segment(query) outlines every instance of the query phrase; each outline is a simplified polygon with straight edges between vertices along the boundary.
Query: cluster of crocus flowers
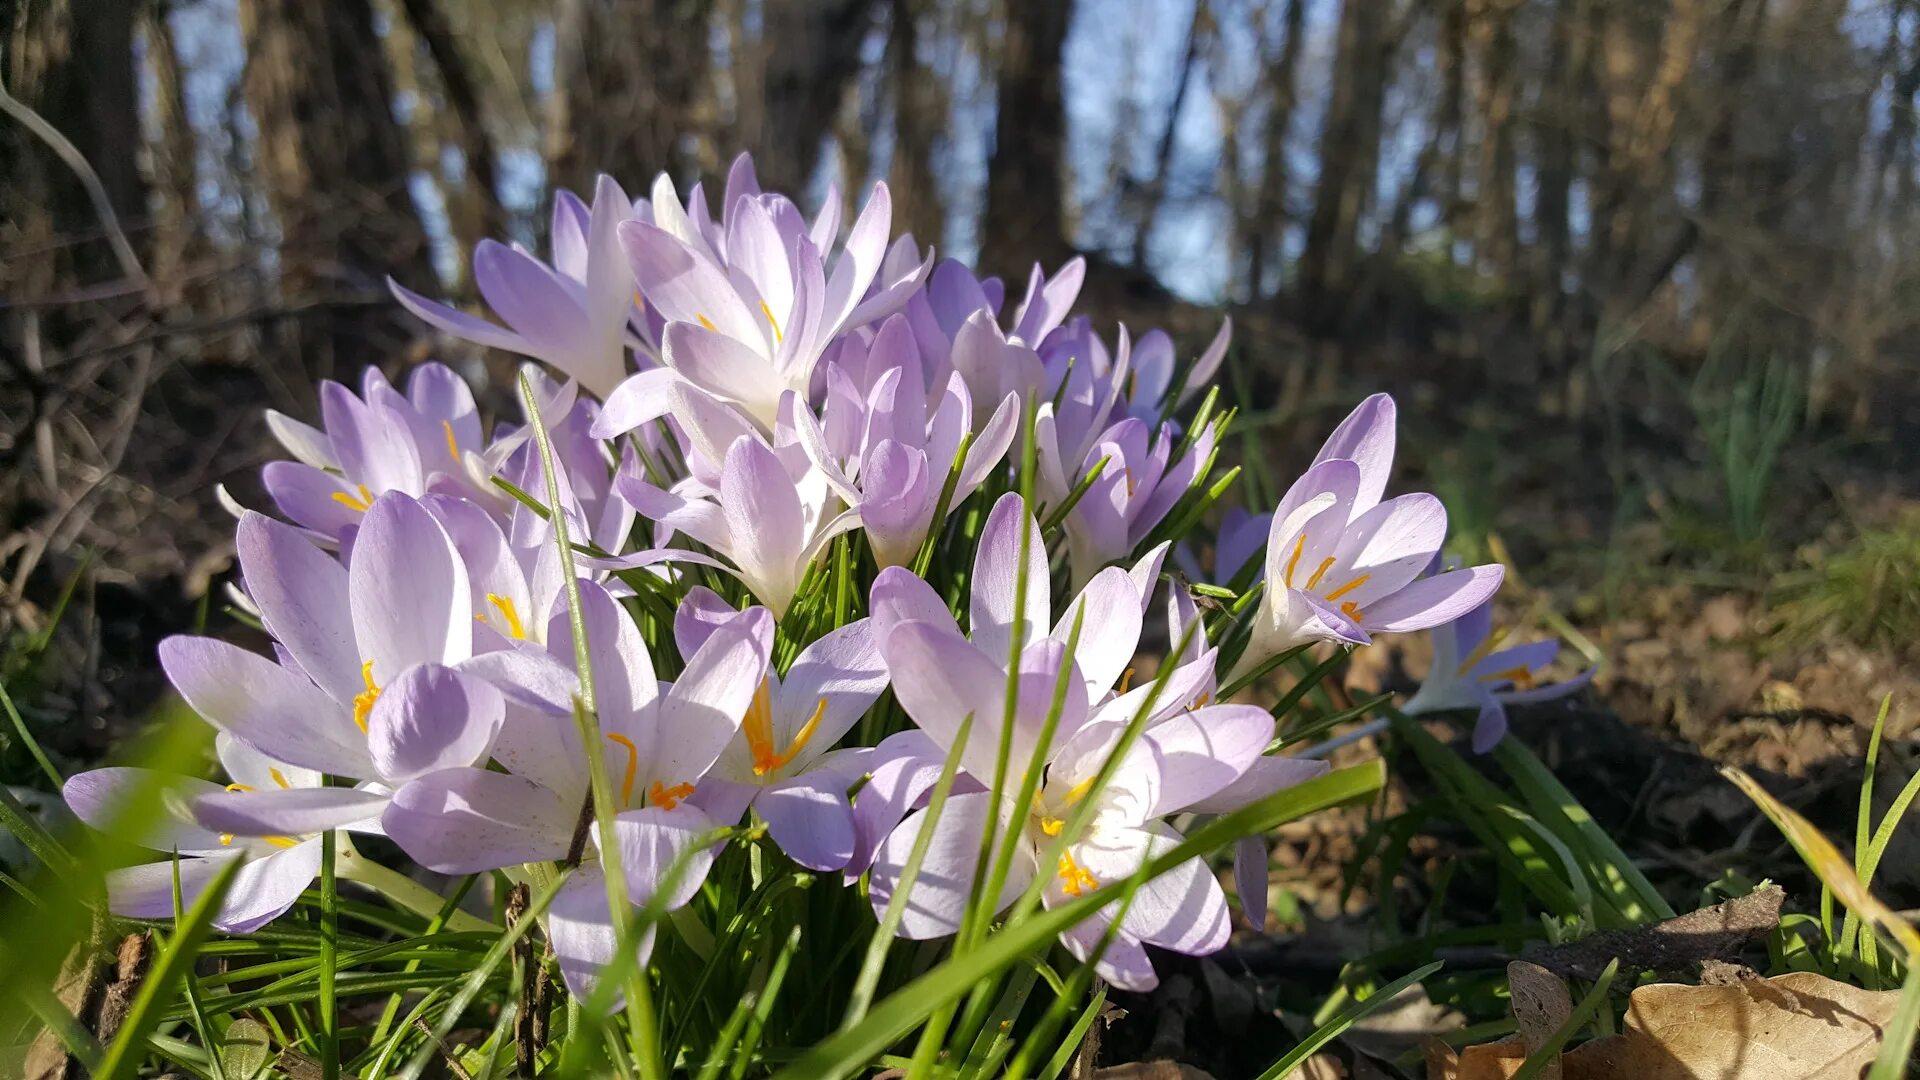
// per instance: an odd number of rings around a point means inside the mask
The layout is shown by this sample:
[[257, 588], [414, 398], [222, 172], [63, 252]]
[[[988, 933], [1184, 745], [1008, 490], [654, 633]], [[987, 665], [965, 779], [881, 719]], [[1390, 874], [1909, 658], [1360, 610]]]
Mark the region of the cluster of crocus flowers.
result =
[[[537, 881], [570, 872], [543, 921], [561, 970], [576, 993], [588, 990], [622, 939], [607, 872], [632, 904], [685, 908], [732, 845], [771, 844], [801, 868], [834, 874], [915, 939], [955, 934], [966, 914], [1059, 906], [1136, 878], [1198, 816], [1230, 813], [1322, 773], [1323, 763], [1278, 754], [1274, 716], [1228, 666], [1182, 581], [1161, 592], [1169, 552], [1194, 576], [1245, 585], [1234, 672], [1310, 644], [1363, 645], [1382, 633], [1441, 627], [1445, 653], [1412, 708], [1478, 710], [1481, 745], [1498, 734], [1501, 703], [1527, 699], [1549, 652], [1502, 648], [1483, 626], [1498, 566], [1434, 572], [1446, 514], [1432, 495], [1384, 496], [1395, 442], [1392, 400], [1375, 396], [1344, 421], [1276, 508], [1213, 513], [1213, 567], [1202, 572], [1200, 536], [1162, 534], [1208, 517], [1221, 418], [1182, 412], [1227, 355], [1227, 328], [1187, 367], [1164, 332], [1104, 339], [1073, 308], [1085, 265], [1035, 272], [1011, 313], [1003, 285], [894, 236], [884, 184], [841, 236], [837, 197], [810, 220], [787, 197], [763, 192], [742, 158], [714, 215], [698, 186], [683, 199], [664, 178], [639, 202], [603, 179], [589, 203], [563, 192], [555, 202], [549, 261], [499, 243], [477, 249], [473, 276], [498, 323], [394, 287], [402, 302], [450, 336], [532, 357], [519, 418], [487, 428], [468, 386], [442, 365], [420, 366], [399, 390], [371, 371], [359, 390], [322, 385], [318, 427], [274, 413], [269, 424], [294, 458], [265, 467], [275, 517], [239, 510], [237, 599], [271, 637], [272, 656], [202, 636], [169, 639], [160, 656], [175, 689], [216, 730], [229, 784], [110, 768], [73, 778], [67, 797], [83, 819], [107, 828], [134, 787], [162, 792], [129, 839], [174, 856], [187, 903], [227, 859], [247, 860], [218, 925], [246, 932], [287, 911], [318, 872], [321, 837], [335, 830], [380, 833], [426, 870]], [[1210, 953], [1228, 939], [1227, 896], [1206, 859], [1192, 858], [1060, 935], [1062, 945], [1118, 987], [1152, 987], [1151, 948]], [[120, 871], [111, 895], [125, 915], [170, 913], [174, 864]], [[1250, 836], [1236, 848], [1239, 901], [1257, 926], [1264, 913], [1266, 846]], [[1005, 839], [1003, 896], [976, 898], [987, 832]], [[1143, 632], [1162, 612], [1176, 653], [1163, 665], [1141, 658]], [[938, 776], [951, 769], [951, 797], [930, 806]]]

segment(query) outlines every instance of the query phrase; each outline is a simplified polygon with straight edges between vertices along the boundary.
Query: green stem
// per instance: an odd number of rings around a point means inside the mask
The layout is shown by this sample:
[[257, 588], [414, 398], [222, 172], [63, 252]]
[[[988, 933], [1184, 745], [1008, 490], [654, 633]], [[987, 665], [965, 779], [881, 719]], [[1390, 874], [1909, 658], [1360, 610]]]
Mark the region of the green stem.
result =
[[[371, 860], [357, 851], [343, 834], [336, 857], [336, 874], [338, 878], [367, 886], [401, 907], [431, 921], [438, 915], [444, 905], [443, 897], [401, 873]], [[498, 931], [500, 927], [488, 923], [464, 911], [455, 910], [446, 921], [447, 928], [454, 931]]]

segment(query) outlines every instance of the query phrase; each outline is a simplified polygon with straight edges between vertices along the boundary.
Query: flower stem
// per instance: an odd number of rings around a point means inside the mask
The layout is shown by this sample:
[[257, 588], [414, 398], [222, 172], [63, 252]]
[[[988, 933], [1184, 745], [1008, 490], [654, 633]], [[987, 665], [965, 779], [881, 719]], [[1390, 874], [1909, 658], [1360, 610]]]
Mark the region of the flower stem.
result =
[[[357, 851], [343, 835], [337, 857], [337, 877], [369, 887], [394, 903], [428, 920], [434, 919], [446, 904], [443, 897], [403, 874], [369, 859]], [[448, 917], [446, 925], [449, 930], [464, 932], [475, 931], [495, 931], [501, 929], [457, 908]]]

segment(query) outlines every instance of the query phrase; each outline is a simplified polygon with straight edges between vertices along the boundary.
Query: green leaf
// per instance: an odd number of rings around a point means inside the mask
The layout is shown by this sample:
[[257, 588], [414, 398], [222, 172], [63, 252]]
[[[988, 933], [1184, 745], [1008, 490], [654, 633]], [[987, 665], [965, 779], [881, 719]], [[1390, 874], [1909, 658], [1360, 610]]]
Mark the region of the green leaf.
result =
[[95, 1073], [96, 1080], [123, 1080], [134, 1075], [146, 1057], [148, 1036], [158, 1024], [162, 1000], [173, 992], [175, 983], [189, 970], [197, 958], [198, 949], [213, 929], [211, 922], [223, 902], [241, 865], [241, 859], [226, 859], [180, 921], [139, 990], [118, 1035]]
[[252, 1019], [243, 1017], [231, 1023], [221, 1041], [219, 1056], [220, 1064], [229, 1080], [253, 1080], [265, 1070], [272, 1053], [270, 1033], [263, 1025]]

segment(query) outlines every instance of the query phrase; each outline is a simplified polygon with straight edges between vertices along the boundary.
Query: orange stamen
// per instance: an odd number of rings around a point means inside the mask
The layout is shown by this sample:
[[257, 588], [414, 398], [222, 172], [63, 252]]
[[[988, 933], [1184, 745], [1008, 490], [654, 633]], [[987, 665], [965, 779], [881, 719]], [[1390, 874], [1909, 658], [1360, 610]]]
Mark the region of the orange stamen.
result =
[[630, 803], [637, 772], [638, 754], [637, 748], [629, 737], [620, 733], [607, 733], [604, 738], [625, 748], [628, 754], [621, 785], [621, 802], [623, 806]]
[[1284, 583], [1287, 588], [1292, 588], [1294, 572], [1304, 551], [1305, 535], [1303, 531], [1298, 537], [1292, 554], [1284, 570]]
[[373, 496], [365, 484], [359, 484], [357, 488], [357, 497], [347, 492], [332, 492], [331, 499], [357, 512], [364, 512], [370, 508]]
[[683, 782], [667, 788], [661, 783], [656, 781], [649, 790], [648, 795], [649, 803], [665, 810], [674, 810], [680, 801], [691, 796], [695, 790], [694, 785]]
[[368, 660], [363, 663], [362, 674], [365, 690], [353, 698], [353, 719], [360, 731], [365, 735], [368, 731], [368, 718], [381, 693], [381, 688], [375, 683], [372, 673], [374, 661]]

